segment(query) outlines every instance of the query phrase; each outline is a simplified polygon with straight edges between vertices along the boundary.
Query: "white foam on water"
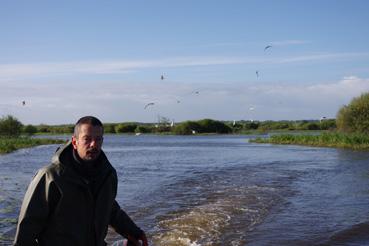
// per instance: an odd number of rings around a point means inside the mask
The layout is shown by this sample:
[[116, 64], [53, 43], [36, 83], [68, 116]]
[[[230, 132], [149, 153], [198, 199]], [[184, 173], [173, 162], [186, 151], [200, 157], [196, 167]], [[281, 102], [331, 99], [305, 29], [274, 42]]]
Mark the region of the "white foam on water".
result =
[[[219, 191], [209, 194], [204, 204], [198, 205], [191, 208], [173, 212], [159, 218], [157, 233], [153, 237], [154, 245], [177, 246], [198, 246], [196, 245], [208, 246], [217, 245], [221, 241], [225, 231], [233, 231], [231, 227], [232, 220], [238, 221], [242, 218], [243, 223], [236, 233], [240, 235], [244, 234], [244, 230], [252, 227], [261, 222], [269, 210], [274, 200], [270, 194], [274, 190], [264, 189], [256, 186], [254, 187], [239, 187], [227, 190]], [[232, 241], [231, 245], [242, 245], [242, 239]]]

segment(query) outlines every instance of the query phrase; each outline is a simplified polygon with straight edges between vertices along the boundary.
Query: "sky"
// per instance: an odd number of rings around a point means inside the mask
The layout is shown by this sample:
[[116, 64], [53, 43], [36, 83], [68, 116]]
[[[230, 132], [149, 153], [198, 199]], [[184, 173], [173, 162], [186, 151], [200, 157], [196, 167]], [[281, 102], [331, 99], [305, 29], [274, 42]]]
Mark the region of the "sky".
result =
[[269, 1], [225, 0], [183, 0], [127, 1], [123, 0], [87, 1], [39, 1], [1, 0], [0, 8], [0, 116], [13, 115], [24, 124], [74, 124], [81, 116], [94, 115], [105, 123], [128, 122], [156, 122], [160, 116], [177, 122], [209, 118], [217, 120], [293, 120], [335, 118], [337, 111], [356, 97], [369, 91], [369, 1], [363, 0], [291, 0]]

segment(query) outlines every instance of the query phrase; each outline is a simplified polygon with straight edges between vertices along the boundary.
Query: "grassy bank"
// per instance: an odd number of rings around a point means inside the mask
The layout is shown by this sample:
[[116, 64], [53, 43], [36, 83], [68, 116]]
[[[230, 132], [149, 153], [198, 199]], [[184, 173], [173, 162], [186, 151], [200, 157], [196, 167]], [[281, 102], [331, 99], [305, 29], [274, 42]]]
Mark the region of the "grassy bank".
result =
[[323, 133], [318, 135], [297, 135], [287, 134], [273, 135], [268, 138], [258, 138], [250, 140], [250, 142], [261, 143], [284, 144], [303, 145], [321, 147], [327, 147], [348, 148], [358, 150], [369, 150], [369, 136], [356, 134], [327, 133]]
[[64, 140], [52, 139], [37, 139], [31, 138], [21, 137], [19, 138], [0, 138], [0, 154], [2, 154], [9, 153], [22, 148], [28, 148], [40, 145], [55, 144], [65, 143], [65, 141]]

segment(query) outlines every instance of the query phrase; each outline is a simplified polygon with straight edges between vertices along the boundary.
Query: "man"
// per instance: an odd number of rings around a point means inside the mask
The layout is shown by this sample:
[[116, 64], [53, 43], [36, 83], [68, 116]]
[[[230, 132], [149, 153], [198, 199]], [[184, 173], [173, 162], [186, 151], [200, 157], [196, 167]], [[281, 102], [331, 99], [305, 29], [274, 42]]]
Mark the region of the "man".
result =
[[75, 126], [72, 140], [56, 152], [52, 159], [52, 164], [39, 170], [30, 184], [24, 198], [20, 213], [14, 245], [20, 246], [24, 245], [81, 246], [99, 246], [106, 245], [105, 239], [109, 225], [129, 240], [129, 245], [140, 245], [139, 240], [144, 246], [148, 245], [145, 234], [120, 207], [115, 199], [117, 191], [117, 176], [116, 172], [101, 149], [103, 141], [103, 126], [99, 119], [92, 116], [85, 116], [78, 120]]

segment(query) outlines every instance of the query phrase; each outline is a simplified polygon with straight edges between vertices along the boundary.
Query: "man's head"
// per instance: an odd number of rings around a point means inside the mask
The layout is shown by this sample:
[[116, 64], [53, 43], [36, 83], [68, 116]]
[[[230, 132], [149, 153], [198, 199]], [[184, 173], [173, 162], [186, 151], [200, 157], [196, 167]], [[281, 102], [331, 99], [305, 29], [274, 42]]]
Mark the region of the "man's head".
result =
[[85, 161], [93, 161], [97, 159], [100, 154], [103, 141], [103, 126], [100, 120], [95, 117], [91, 116], [86, 116], [79, 119], [76, 124], [74, 128], [74, 133], [72, 137], [72, 143], [73, 147], [77, 152], [80, 158]]

